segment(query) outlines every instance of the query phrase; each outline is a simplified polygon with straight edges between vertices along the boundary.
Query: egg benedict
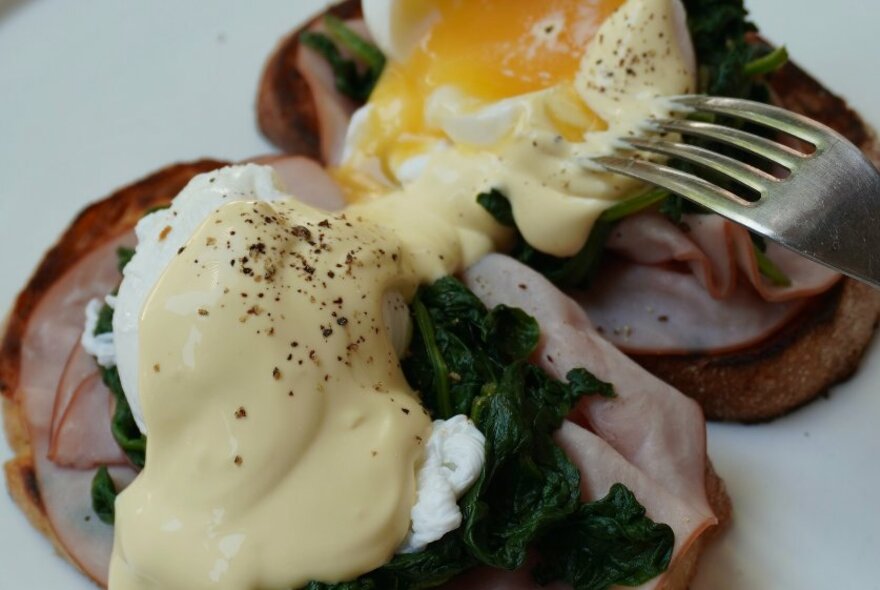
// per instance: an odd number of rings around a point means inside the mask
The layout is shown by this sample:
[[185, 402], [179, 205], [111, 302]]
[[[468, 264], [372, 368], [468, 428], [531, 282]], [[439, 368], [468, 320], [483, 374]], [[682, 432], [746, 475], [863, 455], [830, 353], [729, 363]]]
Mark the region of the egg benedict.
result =
[[[209, 177], [197, 177], [167, 210], [150, 215], [137, 227], [141, 245], [125, 272], [113, 316], [120, 378], [141, 430], [148, 435], [146, 468], [118, 499], [110, 588], [121, 590], [171, 586], [233, 588], [301, 587], [313, 580], [339, 583], [383, 566], [412, 530], [418, 536], [415, 481], [432, 428], [426, 412], [403, 378], [383, 302], [393, 292], [410, 301], [418, 285], [464, 269], [502, 244], [510, 233], [474, 200], [476, 194], [495, 189], [507, 194], [522, 232], [535, 247], [561, 257], [581, 249], [598, 214], [635, 188], [629, 182], [586, 168], [589, 157], [612, 149], [611, 138], [636, 131], [645, 116], [669, 115], [662, 96], [687, 92], [694, 86], [693, 55], [677, 27], [683, 14], [677, 1], [651, 0], [600, 3], [596, 8], [574, 0], [549, 4], [517, 3], [491, 36], [474, 27], [498, 7], [487, 2], [365, 3], [367, 22], [392, 59], [350, 130], [347, 153], [334, 175], [354, 202], [343, 214], [329, 215], [282, 196], [264, 171], [231, 168]], [[279, 536], [278, 531], [314, 531], [307, 551], [294, 535]], [[449, 531], [442, 530], [406, 551], [419, 550]], [[456, 498], [473, 483], [473, 477], [457, 485]], [[417, 44], [400, 31], [423, 31]]]
[[[97, 314], [112, 317], [110, 336], [91, 304], [83, 345], [101, 358], [103, 381], [115, 394], [115, 417], [145, 440], [144, 466], [129, 485], [119, 485], [105, 468], [92, 483], [96, 511], [115, 528], [108, 582], [112, 590], [240, 588], [432, 587], [487, 570], [519, 576], [538, 555], [537, 580], [579, 584], [582, 576], [629, 584], [658, 581], [717, 520], [706, 494], [703, 424], [696, 406], [665, 385], [645, 378], [623, 356], [590, 340], [578, 341], [571, 356], [546, 347], [549, 341], [532, 315], [494, 300], [493, 258], [466, 286], [452, 277], [514, 241], [516, 232], [476, 200], [479, 193], [504, 192], [519, 233], [548, 256], [568, 256], [582, 248], [598, 216], [640, 187], [591, 168], [588, 159], [614, 149], [613, 137], [637, 132], [644, 117], [670, 115], [665, 96], [693, 89], [695, 69], [680, 5], [676, 0], [560, 1], [541, 6], [518, 1], [491, 36], [474, 28], [497, 2], [365, 3], [369, 26], [390, 59], [367, 104], [354, 118], [341, 162], [330, 171], [351, 202], [342, 212], [306, 205], [296, 179], [284, 187], [268, 168], [245, 164], [194, 177], [167, 208], [150, 213], [138, 223], [136, 252], [125, 262], [123, 283]], [[516, 290], [547, 293], [569, 317], [549, 316], [546, 325], [591, 327], [564, 296], [516, 265], [504, 274], [522, 276]], [[632, 404], [661, 405], [657, 412], [676, 416], [642, 437], [625, 427]], [[626, 377], [619, 390], [589, 372], [614, 366]], [[681, 467], [674, 475], [649, 456], [657, 452]], [[587, 552], [549, 550], [563, 538], [567, 547], [592, 546]], [[616, 522], [610, 537], [596, 532], [603, 518]]]

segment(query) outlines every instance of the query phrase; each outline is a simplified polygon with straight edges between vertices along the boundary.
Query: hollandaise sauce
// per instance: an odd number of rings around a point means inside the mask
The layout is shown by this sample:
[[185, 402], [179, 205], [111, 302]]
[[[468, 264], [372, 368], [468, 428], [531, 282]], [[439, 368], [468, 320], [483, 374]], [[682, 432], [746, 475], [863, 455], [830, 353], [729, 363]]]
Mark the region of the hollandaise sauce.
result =
[[403, 377], [382, 313], [386, 293], [412, 294], [419, 278], [402, 255], [400, 239], [382, 227], [345, 215], [329, 215], [291, 200], [279, 202], [239, 202], [226, 205], [208, 218], [168, 267], [144, 308], [141, 331], [141, 400], [150, 430], [147, 466], [119, 500], [116, 541], [109, 585], [114, 589], [297, 588], [310, 580], [341, 581], [387, 563], [407, 532], [415, 493], [414, 479], [431, 422]]

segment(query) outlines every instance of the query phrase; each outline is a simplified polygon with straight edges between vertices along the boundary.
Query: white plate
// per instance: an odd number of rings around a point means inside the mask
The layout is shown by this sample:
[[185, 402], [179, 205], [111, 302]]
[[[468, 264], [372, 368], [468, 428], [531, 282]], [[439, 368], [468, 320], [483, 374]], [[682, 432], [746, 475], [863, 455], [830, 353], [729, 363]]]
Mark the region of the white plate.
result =
[[[262, 64], [279, 38], [323, 2], [319, 0], [265, 0], [258, 5], [234, 0], [123, 2], [112, 0], [66, 2], [0, 0], [0, 270], [0, 308], [7, 309], [44, 251], [83, 205], [169, 162], [209, 156], [234, 160], [272, 149], [256, 132], [252, 100]], [[771, 424], [749, 427], [724, 425], [710, 427], [710, 453], [733, 498], [736, 511], [735, 527], [709, 550], [694, 589], [880, 588], [876, 558], [880, 551], [880, 515], [875, 498], [880, 485], [880, 439], [874, 427], [880, 414], [880, 351], [876, 346], [857, 378], [806, 409]], [[876, 74], [876, 23], [880, 22], [880, 6], [856, 0], [776, 0], [754, 4], [755, 17], [770, 38], [786, 41], [798, 61], [851, 99], [871, 121], [880, 121], [880, 78]], [[0, 496], [0, 589], [27, 588], [91, 589], [91, 584], [73, 571], [29, 525], [4, 493]], [[4, 442], [0, 444], [0, 462], [11, 455]]]

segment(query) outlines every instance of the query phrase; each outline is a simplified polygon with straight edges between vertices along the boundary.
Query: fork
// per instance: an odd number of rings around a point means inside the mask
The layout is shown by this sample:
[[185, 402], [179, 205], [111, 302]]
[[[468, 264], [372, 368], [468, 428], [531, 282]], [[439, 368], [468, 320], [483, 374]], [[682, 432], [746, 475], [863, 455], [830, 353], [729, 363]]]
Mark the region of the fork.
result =
[[659, 186], [688, 199], [800, 254], [880, 288], [880, 173], [858, 148], [834, 130], [808, 118], [778, 107], [746, 100], [694, 95], [671, 98], [684, 112], [705, 113], [745, 120], [791, 136], [815, 147], [815, 152], [806, 153], [741, 129], [703, 121], [675, 118], [652, 121], [648, 125], [656, 132], [703, 139], [732, 146], [788, 170], [788, 177], [780, 178], [742, 161], [706, 148], [661, 136], [624, 138], [625, 149], [656, 153], [712, 171], [751, 189], [759, 198], [751, 200], [700, 176], [635, 156], [626, 157], [612, 156], [595, 158], [595, 162], [608, 170]]

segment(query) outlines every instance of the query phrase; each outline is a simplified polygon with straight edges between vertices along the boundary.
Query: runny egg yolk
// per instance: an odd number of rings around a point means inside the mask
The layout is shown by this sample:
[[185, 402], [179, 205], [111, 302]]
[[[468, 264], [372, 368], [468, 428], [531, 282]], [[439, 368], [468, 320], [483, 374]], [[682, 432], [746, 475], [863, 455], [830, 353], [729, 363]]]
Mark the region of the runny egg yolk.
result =
[[502, 3], [490, 0], [441, 0], [436, 3], [439, 18], [406, 68], [411, 78], [424, 81], [425, 86], [455, 85], [468, 95], [492, 101], [547, 88], [571, 79], [576, 73], [585, 46], [603, 21], [622, 4], [624, 0], [507, 0]]
[[[475, 108], [531, 92], [555, 88], [552, 99], [547, 102], [548, 117], [560, 135], [570, 141], [582, 140], [584, 132], [605, 129], [605, 124], [578, 96], [572, 85], [586, 47], [602, 23], [623, 4], [622, 0], [433, 0], [434, 20], [426, 35], [405, 60], [389, 62], [369, 101], [372, 111], [355, 149], [363, 157], [373, 158], [387, 176], [403, 161], [426, 152], [433, 141], [444, 137], [440, 130], [430, 128], [426, 121], [426, 102], [436, 89], [450, 85], [469, 99]], [[347, 166], [337, 171], [337, 177], [352, 198], [384, 192], [370, 178]]]

